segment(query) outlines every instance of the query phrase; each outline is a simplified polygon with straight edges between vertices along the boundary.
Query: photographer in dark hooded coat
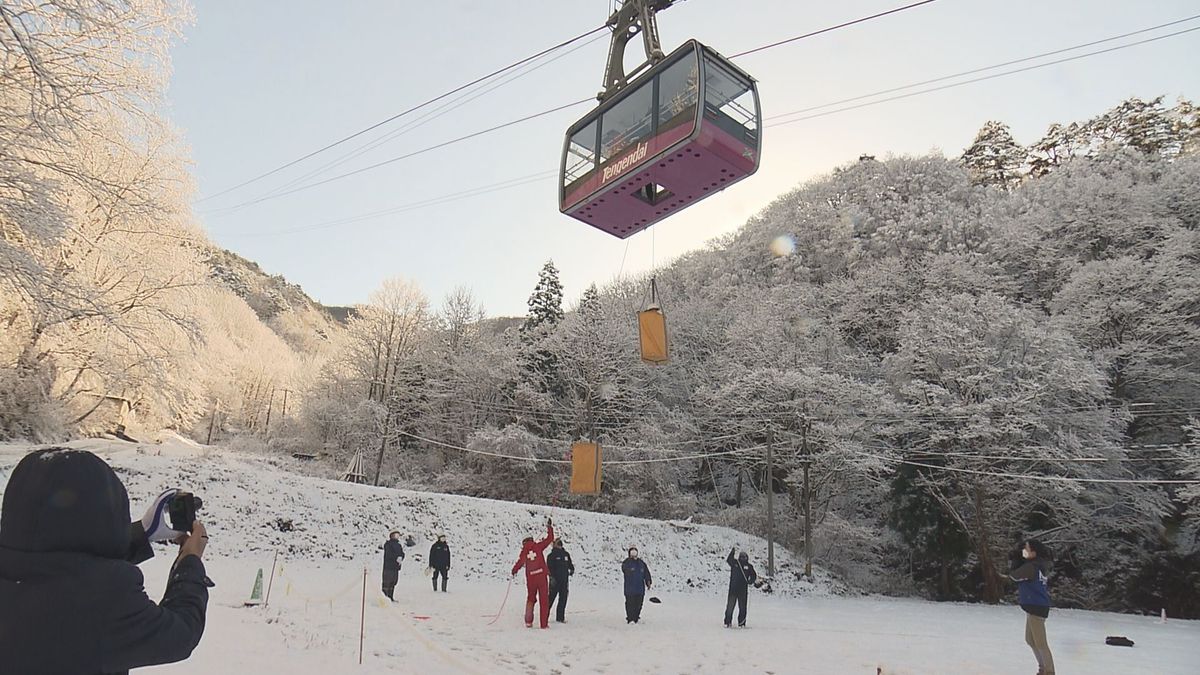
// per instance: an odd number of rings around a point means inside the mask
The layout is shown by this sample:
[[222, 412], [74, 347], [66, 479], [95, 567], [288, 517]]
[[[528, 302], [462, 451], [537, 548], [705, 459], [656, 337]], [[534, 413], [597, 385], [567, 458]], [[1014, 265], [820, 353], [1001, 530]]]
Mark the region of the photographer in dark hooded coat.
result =
[[[163, 492], [140, 522], [130, 524], [128, 494], [117, 476], [103, 460], [89, 452], [53, 447], [26, 455], [11, 473], [0, 509], [0, 664], [2, 671], [26, 675], [57, 674], [103, 675], [125, 673], [131, 668], [176, 662], [188, 658], [203, 634], [210, 585], [201, 559], [207, 542], [205, 527], [196, 520], [190, 534], [173, 532], [167, 523], [168, 503], [176, 491]], [[172, 569], [162, 601], [156, 605], [145, 593], [143, 576], [135, 564], [154, 556], [149, 541], [171, 536], [181, 547]]]

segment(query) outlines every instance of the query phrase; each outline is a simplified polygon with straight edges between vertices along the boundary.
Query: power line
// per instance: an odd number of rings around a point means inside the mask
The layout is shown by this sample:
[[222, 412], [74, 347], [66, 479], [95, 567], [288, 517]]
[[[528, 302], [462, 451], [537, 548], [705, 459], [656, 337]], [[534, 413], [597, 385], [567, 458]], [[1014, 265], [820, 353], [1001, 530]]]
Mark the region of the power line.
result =
[[[949, 84], [849, 106], [766, 125], [768, 127], [776, 127], [867, 107], [883, 103], [935, 92], [970, 84], [1056, 65], [1097, 55], [1121, 50], [1200, 30], [1200, 26], [1130, 43], [1012, 70]], [[783, 113], [782, 116], [790, 116], [804, 111], [793, 111], [789, 113]], [[855, 98], [869, 98], [877, 93]], [[828, 106], [817, 106], [816, 109]]]
[[907, 5], [821, 29], [734, 54], [729, 58], [733, 59], [752, 54], [783, 45], [868, 21], [901, 12], [934, 2], [935, 0], [922, 0], [922, 1]]
[[283, 235], [310, 231], [371, 220], [382, 217], [454, 202], [535, 183], [555, 176], [558, 171], [544, 171], [448, 194], [367, 213], [317, 223], [311, 225], [267, 231], [243, 232], [233, 232], [230, 236], [261, 237]]
[[[1023, 416], [1028, 414], [1020, 411], [1007, 411], [997, 416], [975, 413], [949, 414], [924, 414], [918, 413], [908, 416], [890, 416], [874, 415], [856, 416], [846, 415], [838, 418], [857, 421], [909, 423], [946, 422], [958, 422], [986, 416], [990, 419], [1000, 419]], [[565, 410], [558, 411], [550, 410], [542, 411], [532, 410], [514, 403], [493, 402], [464, 398], [454, 398], [448, 402], [469, 404], [473, 408], [520, 415], [535, 419], [575, 421], [579, 419], [576, 413]], [[1200, 408], [1160, 408], [1135, 409], [1128, 406], [1075, 406], [1054, 409], [1055, 414], [1129, 410], [1134, 417], [1171, 416], [1200, 413]], [[749, 412], [728, 411], [717, 414], [721, 419], [752, 420], [789, 419], [806, 417], [815, 420], [824, 419], [826, 415], [808, 414], [798, 411], [759, 411]], [[649, 421], [661, 419], [661, 415], [652, 412], [616, 411], [604, 411], [602, 415], [633, 421]]]
[[764, 121], [772, 120], [821, 109], [895, 92], [944, 81], [1008, 66], [1114, 41], [1168, 27], [1200, 18], [1200, 15], [1194, 15], [1186, 18], [1114, 36], [1059, 49], [983, 67], [878, 91], [789, 112], [764, 117]]
[[[564, 460], [513, 455], [477, 450], [449, 443], [428, 438], [402, 431], [397, 433], [435, 446], [467, 453], [517, 461], [537, 463], [562, 464], [571, 464], [570, 460]], [[606, 466], [637, 465], [643, 464], [672, 462], [749, 453], [765, 449], [766, 445], [733, 450], [702, 453], [684, 456], [646, 459], [638, 460], [611, 460], [602, 462]], [[600, 447], [609, 447], [602, 443]], [[539, 441], [547, 441], [539, 437]]]
[[[423, 126], [494, 91], [531, 74], [591, 44], [604, 36], [598, 36], [532, 67], [511, 73], [507, 76], [471, 92], [465, 92], [460, 96], [434, 109], [427, 112], [379, 138], [368, 142], [338, 157], [267, 192], [264, 196], [272, 196], [336, 167], [344, 164], [370, 151]], [[250, 204], [243, 204], [215, 209], [209, 212], [221, 217], [232, 215]]]
[[302, 185], [282, 192], [278, 192], [229, 207], [231, 209], [238, 209], [293, 194], [350, 177], [420, 155], [484, 135], [586, 103], [593, 101], [591, 97], [522, 117], [485, 129], [452, 139], [335, 176], [319, 181]]
[[199, 199], [197, 203], [203, 202], [228, 193], [272, 175], [389, 123], [404, 116], [421, 109], [464, 90], [575, 42], [607, 29], [607, 25], [603, 25], [517, 61], [416, 105], [296, 159], [231, 187]]
[[1200, 480], [1121, 479], [1085, 478], [1051, 475], [1022, 474], [986, 471], [934, 465], [925, 463], [877, 455], [870, 453], [850, 451], [856, 454], [888, 462], [950, 472], [995, 477], [1052, 482], [1071, 482], [1095, 484], [1137, 484], [1160, 485], [1187, 485], [1200, 484]]
[[[1134, 35], [1193, 20], [1200, 18], [1200, 14], [1163, 24], [1157, 26], [1077, 45], [1018, 59], [1008, 61], [959, 73], [892, 88], [797, 110], [786, 113], [781, 113], [764, 119], [775, 119], [786, 117], [876, 96], [958, 77], [968, 74], [985, 71], [1050, 55], [1061, 53]], [[352, 223], [394, 213], [404, 212], [412, 208], [422, 208], [426, 206], [448, 203], [486, 193], [475, 190], [497, 191], [515, 188], [535, 182], [531, 180], [525, 183], [516, 183], [519, 179], [511, 180], [444, 196], [435, 200], [402, 205], [387, 210], [354, 216], [302, 228], [294, 228], [272, 232], [255, 233], [254, 236], [269, 236], [332, 226], [338, 224]], [[823, 116], [831, 115], [877, 104], [941, 90], [972, 83], [995, 78], [1057, 64], [1086, 57], [1139, 45], [1144, 43], [1175, 36], [1198, 29], [1194, 28], [1104, 50], [1093, 52], [1055, 61], [966, 81], [879, 100], [808, 116], [776, 123], [767, 126], [780, 126]], [[586, 99], [560, 108], [524, 118], [478, 133], [424, 149], [389, 161], [396, 161], [427, 152], [473, 137], [519, 123], [528, 119], [592, 100]], [[236, 209], [256, 203], [263, 200], [255, 200], [227, 208]], [[317, 183], [297, 188], [294, 192], [321, 184]], [[369, 170], [374, 167], [367, 167], [359, 171]], [[743, 52], [737, 56], [755, 51], [758, 49], [747, 52]], [[547, 177], [556, 172], [546, 172]], [[813, 33], [818, 34], [833, 28]], [[513, 185], [502, 185], [513, 181]]]
[[[585, 99], [530, 115], [493, 127], [387, 160], [321, 181], [302, 185], [294, 189], [275, 193], [228, 207], [235, 210], [302, 191], [384, 166], [450, 145], [509, 127], [524, 122], [589, 102], [595, 102], [593, 97]], [[492, 76], [586, 37], [607, 27], [602, 27], [579, 36], [468, 84], [458, 88], [323, 148], [243, 183], [198, 201], [203, 201], [224, 194], [277, 172], [388, 122], [413, 110], [423, 107]], [[916, 3], [850, 21], [742, 52], [730, 58], [735, 58], [773, 48], [810, 37], [928, 4], [937, 0], [923, 0]]]

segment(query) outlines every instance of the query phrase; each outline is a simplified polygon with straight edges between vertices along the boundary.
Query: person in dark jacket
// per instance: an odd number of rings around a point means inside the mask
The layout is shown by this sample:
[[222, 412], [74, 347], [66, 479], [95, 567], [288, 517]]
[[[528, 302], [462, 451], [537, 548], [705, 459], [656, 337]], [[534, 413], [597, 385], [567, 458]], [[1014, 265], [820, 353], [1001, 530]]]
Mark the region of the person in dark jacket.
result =
[[547, 566], [543, 552], [555, 538], [551, 518], [546, 518], [547, 536], [538, 542], [531, 537], [523, 538], [521, 554], [512, 569], [513, 577], [523, 567], [526, 573], [527, 598], [525, 616], [526, 627], [532, 627], [534, 618], [533, 609], [536, 602], [539, 608], [540, 626], [543, 630], [549, 627], [549, 609], [548, 598], [549, 590]]
[[644, 561], [639, 558], [639, 553], [637, 547], [631, 547], [628, 551], [628, 557], [622, 564], [622, 570], [624, 577], [624, 592], [626, 600], [626, 613], [627, 623], [638, 623], [643, 605], [646, 591], [652, 587], [652, 579], [648, 567]]
[[554, 540], [552, 551], [547, 559], [550, 575], [550, 583], [549, 606], [554, 607], [557, 599], [556, 622], [565, 623], [565, 609], [569, 592], [569, 577], [574, 574], [574, 565], [569, 553], [565, 549], [561, 538]]
[[438, 579], [440, 574], [441, 580], [441, 591], [446, 592], [447, 577], [451, 562], [451, 556], [449, 547], [446, 541], [446, 535], [438, 535], [437, 541], [432, 545], [429, 555], [429, 562], [430, 566], [433, 571], [432, 577], [433, 589], [436, 593]]
[[1055, 671], [1053, 659], [1047, 640], [1045, 624], [1048, 617], [1051, 603], [1047, 582], [1051, 562], [1051, 555], [1048, 547], [1036, 540], [1026, 540], [1021, 552], [1024, 563], [1010, 573], [1009, 577], [1018, 583], [1018, 602], [1026, 614], [1025, 638], [1027, 643], [1033, 651], [1039, 667], [1037, 675], [1052, 675]]
[[744, 550], [735, 558], [736, 547], [730, 551], [726, 561], [731, 570], [729, 587], [723, 625], [727, 628], [731, 626], [733, 612], [736, 603], [738, 609], [738, 627], [745, 627], [747, 616], [748, 588], [757, 581], [756, 571], [749, 561], [748, 555]]
[[392, 531], [384, 545], [382, 576], [382, 591], [390, 600], [395, 601], [394, 590], [397, 583], [402, 561], [405, 557], [399, 531]]
[[204, 525], [196, 521], [190, 534], [174, 533], [181, 548], [170, 572], [162, 601], [156, 605], [145, 593], [143, 576], [135, 565], [154, 556], [146, 532], [170, 532], [161, 526], [172, 490], [159, 497], [142, 521], [130, 524], [128, 494], [117, 476], [103, 460], [89, 452], [53, 447], [24, 456], [11, 473], [0, 509], [0, 671], [5, 673], [94, 675], [127, 673], [129, 669], [187, 660], [203, 636], [210, 585], [201, 559], [208, 539]]

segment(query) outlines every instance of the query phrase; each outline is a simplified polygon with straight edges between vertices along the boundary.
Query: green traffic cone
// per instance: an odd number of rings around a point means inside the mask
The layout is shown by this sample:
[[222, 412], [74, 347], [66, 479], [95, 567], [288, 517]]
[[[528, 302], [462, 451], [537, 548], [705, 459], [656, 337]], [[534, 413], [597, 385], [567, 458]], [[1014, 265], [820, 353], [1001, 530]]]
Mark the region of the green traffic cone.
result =
[[262, 568], [259, 568], [250, 598], [245, 604], [246, 606], [250, 606], [262, 604], [263, 600], [263, 572]]

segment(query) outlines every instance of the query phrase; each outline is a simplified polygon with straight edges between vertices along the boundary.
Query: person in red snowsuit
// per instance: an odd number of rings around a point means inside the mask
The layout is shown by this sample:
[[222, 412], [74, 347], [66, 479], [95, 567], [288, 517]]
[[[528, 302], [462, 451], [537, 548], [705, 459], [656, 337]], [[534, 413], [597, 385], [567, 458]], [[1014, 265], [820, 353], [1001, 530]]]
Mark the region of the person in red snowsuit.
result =
[[511, 570], [514, 577], [523, 566], [526, 572], [527, 600], [526, 604], [525, 621], [527, 627], [532, 627], [534, 618], [533, 609], [535, 602], [539, 605], [540, 619], [540, 626], [544, 629], [549, 627], [550, 608], [548, 603], [549, 583], [548, 569], [543, 552], [555, 540], [551, 519], [547, 518], [547, 535], [545, 539], [536, 542], [531, 536], [524, 539], [520, 557]]

